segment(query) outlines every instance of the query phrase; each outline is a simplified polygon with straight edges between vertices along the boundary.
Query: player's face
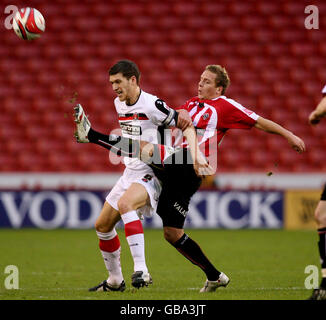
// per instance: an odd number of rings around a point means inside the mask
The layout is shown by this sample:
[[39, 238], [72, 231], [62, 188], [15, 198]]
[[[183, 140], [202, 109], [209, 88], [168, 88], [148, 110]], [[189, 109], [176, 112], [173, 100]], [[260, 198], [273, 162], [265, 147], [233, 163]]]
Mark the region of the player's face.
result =
[[200, 78], [200, 80], [198, 84], [198, 97], [201, 99], [212, 99], [217, 97], [222, 94], [221, 93], [221, 88], [223, 87], [216, 87], [215, 81], [216, 77], [216, 74], [208, 70], [205, 70], [202, 74]]
[[134, 85], [135, 79], [132, 79], [136, 77], [130, 77], [132, 78], [128, 79], [121, 74], [123, 73], [119, 73], [114, 75], [110, 75], [110, 76], [109, 80], [112, 86], [113, 91], [116, 93], [120, 101], [124, 101], [128, 100], [133, 93], [135, 87]]

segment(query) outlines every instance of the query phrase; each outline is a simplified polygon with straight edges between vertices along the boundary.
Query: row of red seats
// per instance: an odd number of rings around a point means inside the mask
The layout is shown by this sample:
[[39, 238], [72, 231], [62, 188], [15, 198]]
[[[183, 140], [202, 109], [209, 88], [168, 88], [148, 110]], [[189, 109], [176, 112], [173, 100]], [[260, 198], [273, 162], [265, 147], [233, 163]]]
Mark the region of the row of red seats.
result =
[[[115, 96], [108, 82], [107, 68], [119, 58], [129, 58], [137, 61], [142, 72], [142, 88], [163, 98], [172, 106], [180, 106], [187, 97], [195, 96], [198, 79], [205, 65], [215, 63], [225, 65], [230, 74], [232, 84], [226, 94], [265, 117], [273, 119], [292, 130], [306, 141], [307, 153], [299, 156], [280, 138], [262, 136], [254, 132], [246, 133], [231, 132], [222, 144], [219, 162], [221, 170], [252, 171], [318, 171], [325, 168], [323, 148], [326, 144], [321, 127], [313, 129], [307, 124], [307, 117], [321, 97], [320, 91], [325, 81], [326, 63], [324, 58], [326, 47], [321, 30], [304, 30], [304, 3], [295, 1], [278, 2], [256, 1], [249, 2], [229, 1], [179, 1], [172, 3], [157, 1], [101, 1], [83, 2], [72, 0], [61, 4], [40, 2], [38, 8], [46, 17], [47, 29], [42, 38], [35, 42], [20, 41], [12, 31], [4, 30], [0, 55], [0, 90], [2, 117], [0, 129], [0, 141], [2, 152], [0, 156], [1, 171], [121, 171], [122, 164], [114, 165], [108, 161], [108, 152], [91, 145], [80, 145], [74, 142], [73, 133], [72, 107], [77, 101], [83, 103], [95, 128], [106, 132], [117, 127], [117, 119], [112, 101]], [[317, 1], [318, 8], [322, 11], [326, 5]], [[17, 0], [17, 6], [23, 5], [23, 1]], [[320, 25], [325, 21], [320, 14]]]
[[[307, 3], [290, 1], [285, 2], [281, 1], [267, 2], [262, 0], [249, 2], [240, 2], [236, 0], [232, 1], [222, 1], [218, 2], [208, 1], [180, 1], [171, 3], [154, 0], [148, 2], [140, 1], [136, 2], [132, 1], [112, 1], [108, 2], [92, 1], [92, 3], [85, 3], [77, 1], [69, 1], [69, 3], [63, 3], [59, 6], [51, 4], [44, 5], [40, 3], [40, 9], [46, 8], [48, 13], [54, 15], [62, 14], [76, 17], [85, 15], [106, 16], [110, 14], [133, 16], [144, 15], [159, 17], [163, 15], [173, 14], [177, 16], [206, 16], [204, 17], [216, 16], [219, 12], [227, 13], [232, 16], [237, 15], [241, 16], [258, 14], [259, 15], [271, 15], [277, 13], [281, 13], [289, 15], [299, 15], [303, 13]], [[313, 3], [321, 10], [325, 9], [325, 3], [317, 0]]]

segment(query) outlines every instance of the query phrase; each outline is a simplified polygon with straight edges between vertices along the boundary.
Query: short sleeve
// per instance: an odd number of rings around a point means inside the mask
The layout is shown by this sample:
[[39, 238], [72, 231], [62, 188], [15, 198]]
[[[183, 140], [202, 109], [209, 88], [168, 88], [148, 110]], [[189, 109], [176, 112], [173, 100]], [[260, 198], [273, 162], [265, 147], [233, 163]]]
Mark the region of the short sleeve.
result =
[[222, 109], [223, 111], [219, 119], [222, 121], [222, 126], [226, 128], [230, 128], [249, 129], [254, 126], [256, 122], [259, 117], [256, 113], [246, 108], [240, 104], [230, 99], [230, 101], [224, 101], [224, 105]]

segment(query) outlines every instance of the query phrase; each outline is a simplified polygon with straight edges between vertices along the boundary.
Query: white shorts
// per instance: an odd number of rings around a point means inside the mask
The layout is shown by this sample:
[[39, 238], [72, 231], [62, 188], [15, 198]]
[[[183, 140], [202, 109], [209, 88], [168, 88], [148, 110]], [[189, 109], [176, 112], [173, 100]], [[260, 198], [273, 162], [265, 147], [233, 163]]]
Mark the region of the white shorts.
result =
[[118, 202], [124, 193], [130, 186], [133, 183], [138, 183], [144, 186], [149, 196], [150, 200], [150, 204], [137, 209], [137, 213], [139, 213], [147, 217], [151, 217], [156, 210], [158, 202], [159, 197], [161, 192], [161, 185], [159, 181], [153, 173], [154, 172], [149, 167], [144, 170], [134, 170], [126, 168], [123, 174], [119, 179], [108, 195], [107, 194], [106, 200], [114, 209], [118, 210]]

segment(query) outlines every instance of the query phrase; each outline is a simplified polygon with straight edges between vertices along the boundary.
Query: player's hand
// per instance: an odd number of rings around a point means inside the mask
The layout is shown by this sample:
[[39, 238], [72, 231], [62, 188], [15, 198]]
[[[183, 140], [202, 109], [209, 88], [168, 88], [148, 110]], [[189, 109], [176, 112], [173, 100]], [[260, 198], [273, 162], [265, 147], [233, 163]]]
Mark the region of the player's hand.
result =
[[301, 153], [305, 151], [305, 145], [304, 141], [300, 138], [293, 134], [292, 133], [288, 139], [288, 141], [290, 145], [293, 149], [299, 153]]
[[315, 125], [319, 123], [320, 122], [320, 118], [318, 117], [317, 116], [316, 112], [314, 111], [310, 113], [309, 118], [309, 122], [311, 125]]
[[183, 131], [188, 127], [192, 125], [192, 120], [189, 114], [186, 110], [182, 109], [178, 110], [176, 110], [178, 113], [178, 119], [177, 128], [181, 129]]
[[201, 177], [209, 175], [213, 175], [215, 173], [213, 169], [208, 163], [206, 159], [200, 154], [199, 154], [196, 159], [194, 163], [194, 169], [197, 175], [197, 176]]

